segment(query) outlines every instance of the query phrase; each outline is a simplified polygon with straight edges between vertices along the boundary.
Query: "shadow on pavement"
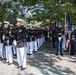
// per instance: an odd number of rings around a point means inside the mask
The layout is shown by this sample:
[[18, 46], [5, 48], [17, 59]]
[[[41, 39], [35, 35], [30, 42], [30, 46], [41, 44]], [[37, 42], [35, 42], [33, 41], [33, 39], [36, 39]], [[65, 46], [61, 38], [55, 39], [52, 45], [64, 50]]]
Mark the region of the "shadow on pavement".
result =
[[[59, 61], [62, 61], [61, 56], [56, 56], [55, 53], [55, 49], [51, 48], [49, 40], [48, 42], [44, 43], [42, 47], [39, 49], [38, 48], [38, 52], [33, 54], [34, 55], [28, 56], [27, 57], [27, 65], [30, 65], [31, 66], [30, 69], [31, 70], [35, 73], [27, 73], [27, 71], [22, 71], [26, 74], [23, 74], [23, 75], [27, 74], [25, 75], [76, 75], [74, 71], [70, 70], [72, 69], [67, 67], [61, 68], [63, 67], [55, 64], [56, 62], [59, 63]], [[64, 59], [66, 55], [68, 59], [73, 59], [71, 60], [66, 60], [70, 62], [76, 63], [76, 58], [74, 58], [68, 55], [68, 53], [64, 53], [64, 57], [63, 55]], [[18, 75], [22, 75], [22, 74], [18, 73], [20, 74], [16, 74]], [[15, 64], [17, 64], [16, 61]], [[63, 64], [64, 66], [64, 63]]]

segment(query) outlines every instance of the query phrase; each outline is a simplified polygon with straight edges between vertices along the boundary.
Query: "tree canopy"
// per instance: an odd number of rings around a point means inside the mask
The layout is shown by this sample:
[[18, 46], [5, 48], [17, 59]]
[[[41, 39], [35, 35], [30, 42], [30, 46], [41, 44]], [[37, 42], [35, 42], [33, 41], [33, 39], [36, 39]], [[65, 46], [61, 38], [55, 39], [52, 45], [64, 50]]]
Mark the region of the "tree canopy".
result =
[[9, 21], [12, 23], [15, 23], [16, 21], [16, 17], [20, 17], [24, 19], [25, 20], [30, 23], [31, 22], [36, 22], [34, 21], [41, 22], [41, 26], [48, 26], [49, 24], [50, 17], [52, 19], [53, 25], [55, 21], [58, 17], [59, 16], [60, 16], [60, 20], [64, 25], [65, 16], [65, 12], [68, 13], [68, 12], [70, 13], [71, 21], [71, 22], [76, 23], [75, 19], [76, 21], [76, 0], [0, 0], [0, 21], [8, 20]]

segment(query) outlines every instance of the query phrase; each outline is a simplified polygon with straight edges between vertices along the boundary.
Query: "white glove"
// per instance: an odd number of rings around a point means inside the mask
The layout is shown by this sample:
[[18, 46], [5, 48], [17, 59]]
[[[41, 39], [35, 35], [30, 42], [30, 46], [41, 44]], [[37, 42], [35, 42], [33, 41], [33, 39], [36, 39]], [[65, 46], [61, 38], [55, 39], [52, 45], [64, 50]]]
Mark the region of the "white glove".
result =
[[13, 43], [16, 47], [17, 45], [17, 41], [15, 40], [14, 39]]
[[59, 37], [59, 41], [61, 41], [62, 37]]
[[3, 35], [2, 39], [4, 40], [5, 39], [5, 35]]
[[9, 47], [9, 40], [7, 40], [7, 44]]
[[9, 43], [9, 40], [7, 40], [7, 43]]

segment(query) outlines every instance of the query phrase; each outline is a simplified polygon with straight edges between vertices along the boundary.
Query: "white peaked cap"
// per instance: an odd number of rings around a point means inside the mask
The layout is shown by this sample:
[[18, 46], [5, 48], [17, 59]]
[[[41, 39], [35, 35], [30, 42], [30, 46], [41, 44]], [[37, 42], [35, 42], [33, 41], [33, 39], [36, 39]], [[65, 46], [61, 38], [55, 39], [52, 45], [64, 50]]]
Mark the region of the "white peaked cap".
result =
[[26, 25], [29, 26], [31, 26], [31, 24]]
[[13, 26], [13, 24], [10, 24], [10, 26]]
[[29, 27], [32, 25], [31, 24], [27, 24], [26, 27], [30, 26]]
[[11, 23], [7, 21], [3, 21], [5, 22], [4, 23], [9, 24]]
[[17, 21], [23, 22], [23, 19], [19, 18], [16, 18]]
[[39, 26], [35, 26], [39, 28], [41, 27]]
[[1, 22], [0, 22], [1, 25], [3, 23]]

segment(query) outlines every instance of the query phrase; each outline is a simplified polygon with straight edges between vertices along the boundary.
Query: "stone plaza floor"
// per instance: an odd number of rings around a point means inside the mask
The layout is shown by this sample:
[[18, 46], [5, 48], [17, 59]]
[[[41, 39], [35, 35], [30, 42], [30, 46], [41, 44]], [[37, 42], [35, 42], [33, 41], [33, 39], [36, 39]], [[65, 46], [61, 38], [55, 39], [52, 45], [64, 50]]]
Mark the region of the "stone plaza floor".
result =
[[17, 59], [14, 59], [14, 63], [11, 65], [6, 64], [8, 63], [4, 63], [0, 61], [0, 75], [76, 75], [76, 55], [74, 56], [70, 56], [68, 52], [64, 52], [64, 56], [58, 55], [57, 57], [55, 54], [55, 49], [51, 48], [49, 40], [48, 42], [44, 43], [42, 47], [39, 49], [38, 48], [38, 52], [33, 54], [34, 55], [29, 56], [28, 54], [27, 57], [27, 68], [26, 69], [22, 71], [19, 69], [17, 69]]

